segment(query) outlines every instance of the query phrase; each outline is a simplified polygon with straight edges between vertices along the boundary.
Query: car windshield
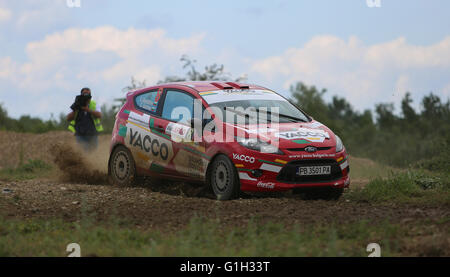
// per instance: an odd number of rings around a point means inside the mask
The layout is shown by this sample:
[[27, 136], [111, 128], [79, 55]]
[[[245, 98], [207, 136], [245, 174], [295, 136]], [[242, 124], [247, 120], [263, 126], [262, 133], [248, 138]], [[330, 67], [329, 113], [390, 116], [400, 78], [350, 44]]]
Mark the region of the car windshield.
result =
[[307, 122], [311, 120], [306, 115], [294, 105], [279, 95], [271, 91], [265, 90], [226, 90], [220, 91], [201, 93], [199, 94], [208, 102], [214, 113], [222, 115], [222, 121], [233, 123], [247, 124], [258, 123], [263, 123], [277, 120], [281, 123], [298, 122]]
[[[219, 110], [222, 111], [222, 120], [232, 123], [244, 123], [238, 120], [240, 116], [241, 120], [246, 117], [246, 124], [259, 122], [262, 123], [266, 121], [279, 120], [280, 123], [299, 122], [308, 122], [309, 120], [307, 116], [293, 105], [289, 102], [283, 99], [282, 101], [278, 100], [246, 100], [222, 102], [215, 103], [209, 106], [214, 107], [213, 110], [216, 114]], [[227, 111], [230, 111], [229, 115], [227, 117]], [[234, 117], [230, 120], [230, 115]], [[274, 118], [278, 116], [278, 120]]]

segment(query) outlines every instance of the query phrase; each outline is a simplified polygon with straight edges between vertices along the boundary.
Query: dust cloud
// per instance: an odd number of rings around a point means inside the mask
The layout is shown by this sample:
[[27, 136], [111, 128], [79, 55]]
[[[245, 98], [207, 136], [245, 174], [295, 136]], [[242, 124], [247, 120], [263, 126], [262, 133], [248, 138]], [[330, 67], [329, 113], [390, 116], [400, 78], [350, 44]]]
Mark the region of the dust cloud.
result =
[[93, 184], [104, 184], [108, 183], [108, 169], [109, 147], [109, 143], [107, 142], [99, 141], [99, 145], [97, 149], [89, 152], [86, 152], [74, 141], [67, 143], [57, 143], [52, 146], [52, 153], [54, 158], [54, 162], [61, 171], [59, 178], [64, 182], [71, 182]]

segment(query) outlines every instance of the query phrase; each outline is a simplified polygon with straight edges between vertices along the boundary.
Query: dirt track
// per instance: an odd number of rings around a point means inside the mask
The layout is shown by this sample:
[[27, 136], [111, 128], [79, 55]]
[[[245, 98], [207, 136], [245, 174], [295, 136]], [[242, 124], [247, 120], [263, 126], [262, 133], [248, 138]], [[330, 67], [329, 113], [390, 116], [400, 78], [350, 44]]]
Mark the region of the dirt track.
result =
[[[0, 132], [0, 148], [5, 149], [0, 163], [3, 167], [16, 165], [19, 160], [18, 151], [23, 151], [24, 159], [38, 158], [51, 163], [57, 162], [60, 167], [69, 168], [64, 175], [58, 170], [56, 175], [47, 179], [12, 182], [0, 182], [0, 190], [7, 188], [13, 191], [1, 194], [0, 204], [3, 215], [10, 218], [62, 218], [69, 221], [76, 221], [87, 215], [94, 216], [101, 221], [112, 218], [119, 218], [126, 223], [137, 226], [176, 229], [187, 224], [193, 216], [220, 219], [221, 223], [228, 225], [244, 225], [250, 220], [280, 222], [289, 225], [295, 223], [302, 225], [313, 223], [325, 224], [354, 222], [365, 219], [373, 223], [386, 220], [394, 222], [414, 225], [418, 221], [434, 222], [450, 217], [450, 209], [446, 207], [386, 204], [382, 205], [348, 202], [345, 198], [338, 201], [306, 201], [288, 194], [260, 197], [249, 197], [232, 201], [221, 202], [213, 199], [200, 188], [177, 184], [151, 185], [147, 184], [137, 187], [115, 187], [104, 183], [106, 172], [106, 161], [108, 156], [109, 136], [102, 136], [100, 140], [101, 146], [98, 151], [82, 158], [81, 164], [71, 142], [73, 138], [68, 132], [57, 132], [37, 135]], [[85, 184], [87, 175], [96, 184]], [[357, 180], [356, 185], [364, 185]]]

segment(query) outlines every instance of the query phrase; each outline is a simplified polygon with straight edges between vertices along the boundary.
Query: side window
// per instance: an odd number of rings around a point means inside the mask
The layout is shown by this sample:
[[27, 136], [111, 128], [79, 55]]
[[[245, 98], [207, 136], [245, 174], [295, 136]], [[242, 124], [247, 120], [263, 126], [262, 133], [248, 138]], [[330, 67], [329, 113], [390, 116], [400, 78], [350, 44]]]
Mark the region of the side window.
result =
[[162, 113], [162, 118], [186, 124], [189, 124], [191, 119], [193, 116], [194, 98], [188, 94], [178, 91], [171, 90], [167, 90]]
[[156, 112], [159, 99], [158, 91], [151, 91], [139, 95], [135, 98], [135, 102], [138, 107], [147, 111], [154, 113]]

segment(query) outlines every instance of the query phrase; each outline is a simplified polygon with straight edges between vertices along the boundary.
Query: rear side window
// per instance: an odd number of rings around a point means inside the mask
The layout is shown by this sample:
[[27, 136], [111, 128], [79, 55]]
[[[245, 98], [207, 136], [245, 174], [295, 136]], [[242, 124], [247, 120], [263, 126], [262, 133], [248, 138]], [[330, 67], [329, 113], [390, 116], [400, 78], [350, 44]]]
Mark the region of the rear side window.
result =
[[141, 94], [137, 96], [136, 95], [135, 102], [136, 106], [141, 109], [145, 110], [152, 113], [156, 113], [159, 99], [158, 91], [154, 90], [156, 91], [152, 91]]
[[162, 117], [165, 119], [182, 123], [189, 123], [193, 115], [194, 98], [188, 94], [179, 91], [167, 90], [163, 108]]

